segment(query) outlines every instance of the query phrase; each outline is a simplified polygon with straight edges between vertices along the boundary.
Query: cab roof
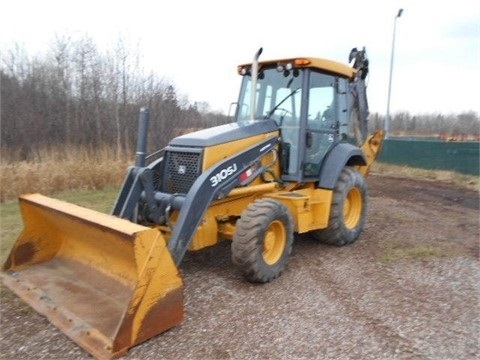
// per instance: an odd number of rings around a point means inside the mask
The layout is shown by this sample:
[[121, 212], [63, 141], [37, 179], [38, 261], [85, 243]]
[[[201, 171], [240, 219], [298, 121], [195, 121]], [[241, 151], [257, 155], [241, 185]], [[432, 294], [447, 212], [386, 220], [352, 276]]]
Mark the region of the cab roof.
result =
[[[310, 57], [297, 57], [295, 58], [289, 58], [263, 61], [259, 61], [259, 70], [263, 67], [269, 67], [281, 65], [285, 65], [291, 63], [293, 66], [293, 68], [312, 68], [328, 72], [349, 78], [354, 78], [356, 74], [356, 70], [350, 66], [343, 63], [332, 60], [322, 58]], [[251, 63], [247, 64], [239, 65], [239, 69], [246, 67], [251, 67]]]

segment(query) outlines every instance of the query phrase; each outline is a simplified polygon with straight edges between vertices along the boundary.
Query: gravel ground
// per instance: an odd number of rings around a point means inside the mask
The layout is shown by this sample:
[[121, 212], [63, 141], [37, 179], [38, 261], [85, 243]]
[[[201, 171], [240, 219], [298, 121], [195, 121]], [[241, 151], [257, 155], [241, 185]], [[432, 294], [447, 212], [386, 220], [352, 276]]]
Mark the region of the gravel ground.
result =
[[[245, 282], [232, 266], [230, 258], [230, 243], [226, 242], [199, 252], [187, 254], [181, 268], [185, 282], [186, 318], [182, 324], [130, 350], [124, 359], [480, 359], [480, 323], [479, 202], [478, 193], [456, 188], [448, 184], [382, 176], [373, 174], [369, 178], [369, 216], [365, 230], [358, 241], [350, 246], [339, 248], [319, 244], [306, 236], [296, 237], [293, 252], [282, 276], [268, 285], [256, 285]], [[46, 320], [33, 311], [7, 289], [3, 288], [1, 308], [1, 359], [89, 359], [88, 355]]]

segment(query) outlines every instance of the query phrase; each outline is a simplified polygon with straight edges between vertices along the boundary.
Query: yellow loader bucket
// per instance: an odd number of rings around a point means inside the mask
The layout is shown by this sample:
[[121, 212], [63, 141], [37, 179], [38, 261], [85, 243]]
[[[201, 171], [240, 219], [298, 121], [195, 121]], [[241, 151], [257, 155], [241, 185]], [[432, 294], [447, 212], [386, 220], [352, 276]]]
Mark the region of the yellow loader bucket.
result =
[[65, 202], [53, 199], [37, 194], [20, 196], [20, 205], [25, 227], [13, 248], [2, 272], [3, 283], [38, 312], [42, 314], [79, 345], [98, 359], [108, 359], [120, 357], [131, 347], [182, 322], [183, 318], [183, 282], [167, 247], [165, 240], [159, 230], [138, 225], [131, 222]]

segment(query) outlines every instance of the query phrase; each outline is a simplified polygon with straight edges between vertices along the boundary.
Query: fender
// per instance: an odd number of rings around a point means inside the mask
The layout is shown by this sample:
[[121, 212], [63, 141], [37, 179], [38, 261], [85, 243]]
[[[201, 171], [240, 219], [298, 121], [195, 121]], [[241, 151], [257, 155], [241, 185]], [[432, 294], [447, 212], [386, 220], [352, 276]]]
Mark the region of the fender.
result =
[[339, 143], [330, 151], [323, 163], [320, 173], [320, 177], [318, 183], [318, 188], [332, 189], [334, 188], [341, 171], [347, 165], [365, 165], [367, 164], [365, 156], [361, 149], [349, 143]]

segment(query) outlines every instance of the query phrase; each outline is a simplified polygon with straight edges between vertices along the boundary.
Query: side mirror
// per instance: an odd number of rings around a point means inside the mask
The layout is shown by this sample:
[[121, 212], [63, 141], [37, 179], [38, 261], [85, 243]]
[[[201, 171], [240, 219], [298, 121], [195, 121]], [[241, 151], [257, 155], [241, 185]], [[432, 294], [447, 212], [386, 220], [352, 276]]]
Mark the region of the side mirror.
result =
[[229, 107], [228, 116], [227, 114], [228, 118], [234, 117], [233, 116], [236, 114], [238, 106], [238, 102], [232, 102]]

